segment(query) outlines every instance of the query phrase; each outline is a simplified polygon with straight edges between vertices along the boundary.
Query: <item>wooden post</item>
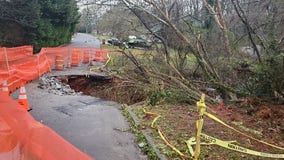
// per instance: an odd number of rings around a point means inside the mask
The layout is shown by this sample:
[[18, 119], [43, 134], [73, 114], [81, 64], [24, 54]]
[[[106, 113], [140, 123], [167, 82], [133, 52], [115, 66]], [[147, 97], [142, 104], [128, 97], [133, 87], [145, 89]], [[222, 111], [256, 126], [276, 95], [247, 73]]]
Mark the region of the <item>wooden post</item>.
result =
[[10, 77], [10, 72], [9, 61], [6, 49], [6, 47], [4, 47], [4, 51], [6, 62], [6, 64], [9, 75]]

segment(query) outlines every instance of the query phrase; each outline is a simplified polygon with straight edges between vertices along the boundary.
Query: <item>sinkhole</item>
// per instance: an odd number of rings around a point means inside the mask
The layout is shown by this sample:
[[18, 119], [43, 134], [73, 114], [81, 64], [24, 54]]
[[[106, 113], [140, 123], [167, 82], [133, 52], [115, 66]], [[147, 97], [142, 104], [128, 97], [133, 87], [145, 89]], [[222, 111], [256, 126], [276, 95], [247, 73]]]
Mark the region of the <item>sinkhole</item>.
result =
[[80, 92], [85, 95], [92, 96], [103, 99], [108, 100], [114, 101], [119, 103], [131, 105], [142, 101], [145, 101], [146, 97], [145, 93], [144, 93], [143, 89], [139, 88], [132, 84], [127, 84], [129, 83], [116, 78], [108, 76], [88, 75], [69, 75], [67, 76], [59, 76], [55, 77], [63, 83], [68, 85], [74, 90], [77, 92]]

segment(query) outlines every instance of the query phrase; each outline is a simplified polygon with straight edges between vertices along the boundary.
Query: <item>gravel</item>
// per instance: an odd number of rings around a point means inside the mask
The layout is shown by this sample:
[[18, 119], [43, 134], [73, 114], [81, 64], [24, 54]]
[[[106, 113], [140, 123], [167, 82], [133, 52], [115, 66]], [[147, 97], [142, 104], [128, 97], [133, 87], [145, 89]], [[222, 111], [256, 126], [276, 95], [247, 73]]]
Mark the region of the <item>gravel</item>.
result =
[[38, 80], [40, 81], [39, 84], [38, 88], [46, 90], [50, 93], [57, 95], [63, 96], [64, 95], [82, 95], [82, 92], [77, 92], [74, 90], [68, 85], [61, 82], [61, 81], [54, 77], [49, 77], [44, 75]]

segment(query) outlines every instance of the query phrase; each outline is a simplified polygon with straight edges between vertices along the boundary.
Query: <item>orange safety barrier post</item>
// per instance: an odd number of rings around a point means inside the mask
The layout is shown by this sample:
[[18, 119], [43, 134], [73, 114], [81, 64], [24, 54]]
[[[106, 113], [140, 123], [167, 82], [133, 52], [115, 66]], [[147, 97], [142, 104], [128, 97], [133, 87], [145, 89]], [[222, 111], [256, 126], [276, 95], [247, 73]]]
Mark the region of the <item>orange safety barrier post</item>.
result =
[[15, 101], [9, 96], [1, 92], [0, 95], [0, 136], [0, 159], [3, 160], [92, 160], [92, 158], [87, 155], [79, 150], [61, 137], [52, 130], [35, 120], [33, 118], [30, 114]]
[[25, 87], [24, 83], [22, 83], [21, 86], [19, 95], [18, 99], [18, 103], [22, 106], [24, 106], [22, 107], [28, 111], [29, 111], [31, 110], [29, 106], [28, 100]]
[[84, 51], [84, 55], [83, 62], [86, 63], [90, 63], [91, 54], [89, 50], [90, 49], [88, 49]]
[[71, 66], [79, 66], [79, 64], [81, 60], [81, 49], [77, 48], [74, 48], [72, 53], [72, 57]]
[[55, 62], [55, 66], [56, 70], [63, 70], [64, 68], [64, 59], [63, 55], [56, 55]]

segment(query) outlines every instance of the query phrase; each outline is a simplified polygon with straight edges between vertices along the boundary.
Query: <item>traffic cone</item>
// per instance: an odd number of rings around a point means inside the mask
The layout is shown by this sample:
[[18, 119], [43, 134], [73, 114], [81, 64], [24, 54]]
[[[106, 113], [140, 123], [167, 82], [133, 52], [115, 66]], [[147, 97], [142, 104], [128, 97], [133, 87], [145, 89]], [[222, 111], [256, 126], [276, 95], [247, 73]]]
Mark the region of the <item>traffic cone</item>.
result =
[[2, 89], [3, 93], [9, 95], [10, 93], [9, 94], [9, 89], [7, 84], [7, 80], [3, 80], [2, 85], [3, 83]]
[[27, 97], [26, 92], [26, 90], [24, 85], [22, 82], [21, 86], [18, 100], [18, 103], [24, 107], [27, 111], [30, 111], [31, 110], [29, 106]]

